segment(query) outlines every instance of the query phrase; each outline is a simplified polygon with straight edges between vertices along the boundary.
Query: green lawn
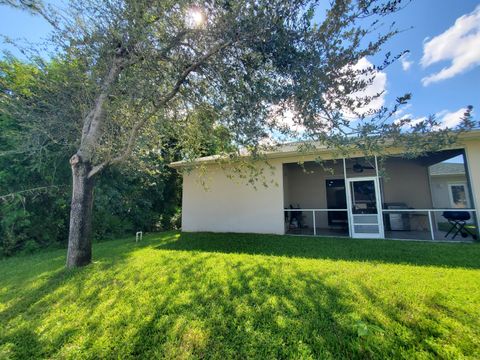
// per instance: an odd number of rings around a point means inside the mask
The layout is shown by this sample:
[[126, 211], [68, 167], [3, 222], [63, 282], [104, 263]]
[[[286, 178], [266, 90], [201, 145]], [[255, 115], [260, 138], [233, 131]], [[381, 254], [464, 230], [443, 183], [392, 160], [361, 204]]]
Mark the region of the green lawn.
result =
[[95, 263], [75, 271], [64, 271], [65, 251], [59, 250], [0, 260], [0, 358], [197, 358], [244, 359], [299, 358], [379, 358], [431, 359], [436, 358], [480, 358], [480, 244], [450, 244], [299, 237], [222, 234], [191, 234], [170, 232], [149, 235], [138, 245], [130, 238], [96, 244], [94, 248]]

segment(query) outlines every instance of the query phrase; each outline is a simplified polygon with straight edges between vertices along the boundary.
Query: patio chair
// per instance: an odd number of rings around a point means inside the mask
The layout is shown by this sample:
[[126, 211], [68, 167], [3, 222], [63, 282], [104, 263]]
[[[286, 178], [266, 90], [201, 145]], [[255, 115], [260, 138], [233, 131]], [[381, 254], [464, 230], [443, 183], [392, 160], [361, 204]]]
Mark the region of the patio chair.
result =
[[[291, 211], [290, 214], [289, 228], [295, 227], [293, 228], [301, 228], [304, 226], [303, 215], [302, 211]], [[290, 209], [300, 209], [300, 206], [294, 207], [291, 205], [290, 204]]]
[[452, 241], [459, 233], [464, 238], [468, 237], [469, 234], [474, 240], [478, 236], [471, 231], [466, 227], [467, 221], [471, 219], [470, 213], [466, 211], [445, 211], [442, 215], [448, 222], [450, 224], [450, 228], [444, 237], [448, 237], [452, 233]]

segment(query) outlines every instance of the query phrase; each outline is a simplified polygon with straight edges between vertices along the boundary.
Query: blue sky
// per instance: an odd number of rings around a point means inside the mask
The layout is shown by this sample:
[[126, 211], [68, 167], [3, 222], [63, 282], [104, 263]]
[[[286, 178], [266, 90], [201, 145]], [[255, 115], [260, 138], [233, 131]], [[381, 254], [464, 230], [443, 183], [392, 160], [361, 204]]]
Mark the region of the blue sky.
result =
[[[407, 8], [395, 15], [395, 20], [400, 28], [414, 27], [400, 34], [388, 44], [388, 50], [394, 52], [404, 48], [411, 51], [406, 60], [411, 64], [396, 63], [386, 70], [387, 79], [386, 84], [386, 102], [387, 106], [397, 96], [406, 92], [412, 92], [413, 96], [411, 107], [405, 110], [405, 114], [410, 114], [414, 117], [420, 117], [436, 113], [441, 120], [450, 121], [449, 114], [457, 112], [467, 105], [473, 105], [476, 110], [475, 114], [479, 114], [480, 108], [480, 1], [476, 0], [414, 0]], [[447, 69], [444, 76], [433, 77], [443, 69]], [[452, 69], [448, 70], [453, 64], [457, 64]]]
[[[387, 106], [392, 105], [396, 97], [408, 92], [414, 94], [410, 104], [399, 116], [409, 116], [416, 119], [436, 113], [438, 118], [447, 122], [455, 121], [466, 105], [474, 105], [475, 119], [480, 112], [480, 0], [413, 0], [406, 8], [391, 17], [400, 29], [406, 29], [389, 42], [382, 53], [389, 51], [397, 53], [403, 50], [411, 51], [407, 57], [392, 65], [380, 74], [374, 84], [374, 90], [385, 90], [387, 94], [380, 100]], [[44, 20], [5, 6], [0, 6], [0, 34], [6, 35], [14, 39], [21, 38], [36, 42], [47, 36], [49, 31], [49, 26]], [[368, 60], [373, 63], [381, 63], [382, 59], [381, 55]], [[0, 44], [0, 48], [14, 50], [10, 45]], [[441, 73], [442, 69], [447, 69]]]

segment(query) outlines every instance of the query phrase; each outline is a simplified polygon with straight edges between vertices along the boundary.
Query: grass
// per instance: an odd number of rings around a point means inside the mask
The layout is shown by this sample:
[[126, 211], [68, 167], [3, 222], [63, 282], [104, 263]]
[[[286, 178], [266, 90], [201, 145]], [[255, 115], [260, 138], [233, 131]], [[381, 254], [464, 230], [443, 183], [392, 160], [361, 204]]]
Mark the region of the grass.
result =
[[182, 358], [247, 359], [293, 358], [297, 359], [360, 358], [449, 359], [478, 358], [480, 351], [480, 244], [449, 244], [235, 234], [195, 234], [169, 232], [147, 235], [139, 245], [131, 238], [99, 243], [94, 246], [94, 263], [82, 269], [68, 271], [64, 269], [65, 253], [59, 250], [0, 260], [0, 359], [70, 358], [75, 359], [111, 358]]

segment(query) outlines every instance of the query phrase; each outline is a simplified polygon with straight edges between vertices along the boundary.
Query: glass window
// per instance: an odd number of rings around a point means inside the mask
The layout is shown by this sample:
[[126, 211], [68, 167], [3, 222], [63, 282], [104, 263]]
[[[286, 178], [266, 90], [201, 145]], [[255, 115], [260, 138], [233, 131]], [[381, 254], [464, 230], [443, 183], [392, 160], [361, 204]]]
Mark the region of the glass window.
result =
[[449, 184], [450, 192], [451, 206], [454, 208], [468, 208], [468, 205], [466, 188], [465, 184]]

